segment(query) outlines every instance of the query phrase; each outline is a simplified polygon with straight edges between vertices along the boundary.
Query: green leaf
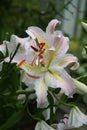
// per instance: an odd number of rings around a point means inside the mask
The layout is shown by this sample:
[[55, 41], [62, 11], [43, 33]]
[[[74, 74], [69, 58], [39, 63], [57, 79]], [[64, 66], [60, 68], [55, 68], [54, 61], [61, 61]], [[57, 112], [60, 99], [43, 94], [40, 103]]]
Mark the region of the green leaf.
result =
[[20, 73], [18, 69], [16, 68], [16, 64], [13, 63], [11, 64], [4, 62], [2, 66], [2, 69], [0, 73], [0, 78], [1, 76], [0, 81], [0, 93], [2, 94], [6, 92], [12, 93], [10, 94], [16, 93], [16, 92], [20, 86]]
[[61, 88], [53, 88], [49, 87], [49, 91], [54, 92], [52, 93], [58, 94], [60, 92]]
[[48, 97], [49, 107], [50, 111], [50, 115], [49, 124], [51, 124], [53, 122], [54, 118], [54, 100], [53, 96], [51, 92], [48, 92], [48, 96], [46, 97]]
[[23, 111], [20, 111], [13, 113], [13, 115], [8, 119], [6, 123], [1, 126], [0, 125], [0, 130], [5, 130], [12, 127], [13, 126], [21, 119], [23, 115]]

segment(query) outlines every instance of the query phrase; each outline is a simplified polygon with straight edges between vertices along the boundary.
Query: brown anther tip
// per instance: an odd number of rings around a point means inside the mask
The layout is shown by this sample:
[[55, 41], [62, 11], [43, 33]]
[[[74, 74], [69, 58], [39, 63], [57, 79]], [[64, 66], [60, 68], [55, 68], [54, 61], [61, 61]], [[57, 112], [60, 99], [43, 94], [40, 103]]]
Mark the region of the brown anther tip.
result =
[[31, 48], [36, 52], [40, 51], [39, 50], [33, 46], [31, 44]]

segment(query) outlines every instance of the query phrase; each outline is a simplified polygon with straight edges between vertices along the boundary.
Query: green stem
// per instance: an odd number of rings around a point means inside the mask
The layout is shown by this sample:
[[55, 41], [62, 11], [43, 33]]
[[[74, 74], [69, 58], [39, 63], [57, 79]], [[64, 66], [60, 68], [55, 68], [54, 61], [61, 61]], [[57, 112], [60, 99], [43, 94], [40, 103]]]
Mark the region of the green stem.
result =
[[55, 99], [59, 101], [57, 105], [58, 108], [61, 104], [62, 104], [66, 106], [73, 107], [75, 107], [75, 105], [70, 103], [65, 103], [65, 102], [60, 99], [62, 98], [59, 99], [54, 93], [54, 97], [57, 98]]
[[31, 114], [31, 111], [30, 113], [28, 106], [27, 108], [27, 112], [32, 119], [39, 121], [41, 121], [41, 119]]
[[10, 59], [9, 63], [11, 63], [11, 62], [16, 54], [20, 46], [20, 43], [19, 43], [16, 48], [16, 49]]
[[83, 78], [87, 77], [87, 74], [83, 75], [75, 79], [79, 80]]
[[35, 93], [35, 90], [18, 90], [17, 89], [16, 94], [31, 94]]

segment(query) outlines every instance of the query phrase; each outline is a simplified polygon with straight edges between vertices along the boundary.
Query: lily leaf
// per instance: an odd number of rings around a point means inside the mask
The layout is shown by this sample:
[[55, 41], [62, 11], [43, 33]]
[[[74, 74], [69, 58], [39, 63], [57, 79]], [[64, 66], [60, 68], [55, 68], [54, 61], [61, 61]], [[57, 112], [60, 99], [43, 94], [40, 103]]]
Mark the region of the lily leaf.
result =
[[20, 111], [13, 113], [13, 115], [8, 119], [6, 123], [1, 126], [0, 125], [0, 130], [5, 130], [12, 127], [13, 126], [21, 119], [23, 115], [23, 111]]

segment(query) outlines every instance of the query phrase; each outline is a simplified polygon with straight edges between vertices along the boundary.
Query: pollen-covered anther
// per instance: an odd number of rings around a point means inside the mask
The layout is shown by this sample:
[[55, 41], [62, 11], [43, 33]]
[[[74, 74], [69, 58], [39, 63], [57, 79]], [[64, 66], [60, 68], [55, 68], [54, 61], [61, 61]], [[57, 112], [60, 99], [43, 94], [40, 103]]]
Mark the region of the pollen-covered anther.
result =
[[45, 44], [46, 43], [40, 43], [39, 46], [40, 52], [42, 50]]
[[42, 59], [43, 59], [43, 55], [39, 55], [39, 58]]
[[38, 49], [35, 47], [31, 45], [31, 48], [36, 52], [38, 52]]
[[45, 66], [45, 62], [43, 61], [40, 62], [41, 66]]

